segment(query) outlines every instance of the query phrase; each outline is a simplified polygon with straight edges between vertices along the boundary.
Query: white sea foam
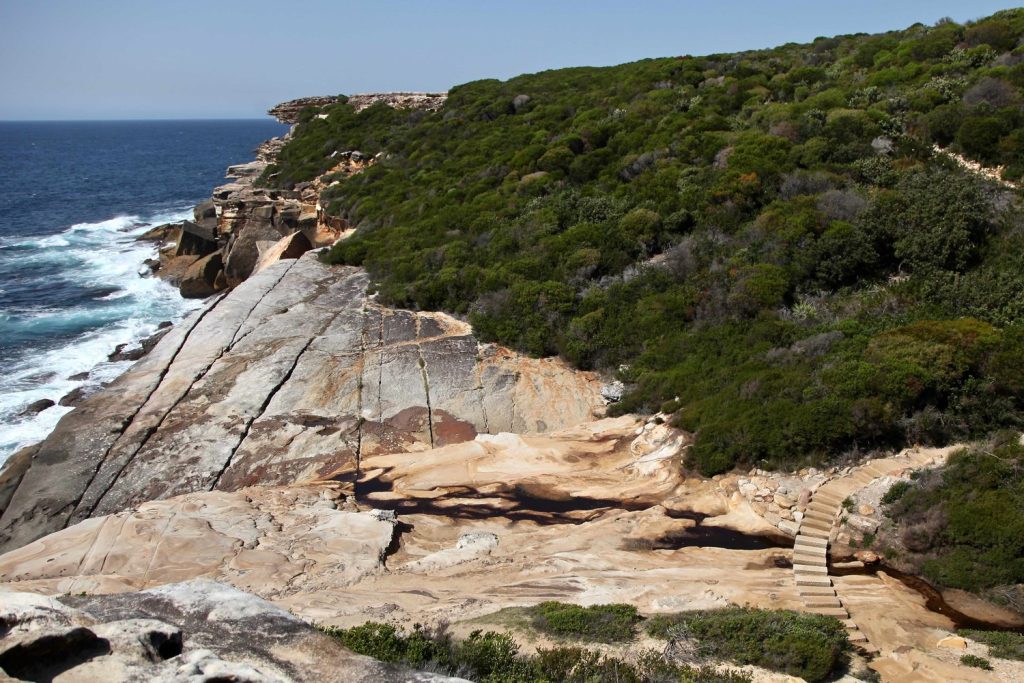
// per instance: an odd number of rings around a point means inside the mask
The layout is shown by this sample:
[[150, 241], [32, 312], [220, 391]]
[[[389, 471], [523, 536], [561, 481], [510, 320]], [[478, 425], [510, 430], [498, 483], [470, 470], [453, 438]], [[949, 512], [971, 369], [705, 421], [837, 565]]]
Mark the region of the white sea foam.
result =
[[[120, 344], [134, 345], [155, 332], [161, 320], [175, 321], [202, 305], [199, 301], [182, 299], [175, 288], [155, 277], [139, 277], [141, 261], [156, 255], [153, 243], [135, 241], [135, 237], [156, 225], [189, 218], [191, 211], [183, 209], [149, 216], [119, 216], [99, 222], [75, 224], [56, 236], [5, 239], [2, 247], [18, 249], [19, 263], [60, 264], [53, 277], [113, 291], [95, 299], [103, 304], [94, 309], [88, 307], [56, 308], [43, 306], [4, 312], [5, 318], [14, 313], [25, 327], [39, 325], [41, 329], [75, 329], [85, 321], [94, 328], [51, 350], [31, 350], [3, 361], [4, 371], [0, 377], [0, 462], [20, 448], [43, 439], [71, 408], [55, 405], [34, 415], [21, 415], [27, 406], [44, 398], [55, 402], [79, 386], [90, 392], [119, 376], [131, 363], [107, 361], [107, 356]], [[69, 378], [87, 372], [86, 380]]]

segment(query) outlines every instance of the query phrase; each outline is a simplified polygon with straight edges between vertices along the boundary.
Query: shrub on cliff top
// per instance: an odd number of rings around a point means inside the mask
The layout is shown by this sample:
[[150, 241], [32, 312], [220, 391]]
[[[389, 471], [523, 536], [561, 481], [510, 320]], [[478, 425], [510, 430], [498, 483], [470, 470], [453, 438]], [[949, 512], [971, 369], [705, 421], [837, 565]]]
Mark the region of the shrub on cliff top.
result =
[[614, 604], [594, 605], [587, 607], [554, 601], [546, 601], [529, 609], [534, 627], [547, 634], [589, 641], [610, 642], [630, 640], [634, 637], [636, 624], [641, 620], [635, 606], [624, 604]]
[[647, 630], [652, 636], [667, 639], [694, 639], [697, 644], [697, 652], [700, 656], [721, 659], [741, 664], [752, 664], [798, 676], [810, 682], [827, 680], [844, 661], [849, 644], [844, 626], [835, 618], [780, 610], [762, 610], [743, 608], [731, 608], [654, 616], [647, 621]]

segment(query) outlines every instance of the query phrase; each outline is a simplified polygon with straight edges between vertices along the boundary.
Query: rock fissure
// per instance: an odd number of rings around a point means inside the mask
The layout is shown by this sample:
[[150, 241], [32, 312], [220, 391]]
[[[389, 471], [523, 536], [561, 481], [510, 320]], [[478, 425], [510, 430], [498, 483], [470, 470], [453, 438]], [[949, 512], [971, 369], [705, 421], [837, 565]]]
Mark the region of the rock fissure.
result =
[[[433, 419], [431, 402], [429, 376], [426, 362], [424, 357], [422, 344], [417, 343], [416, 345], [423, 386], [427, 412], [427, 421], [430, 444], [431, 448], [435, 447], [435, 440]], [[416, 316], [416, 337], [419, 339], [422, 326], [422, 317]]]
[[288, 370], [278, 383], [268, 392], [258, 412], [244, 424], [241, 437], [233, 448], [208, 489], [212, 491], [216, 488], [224, 474], [231, 465], [235, 455], [246, 439], [252, 427], [265, 413], [274, 397], [288, 381], [292, 376], [301, 358], [323, 331], [322, 328], [317, 334], [310, 337], [294, 358]]
[[[192, 333], [204, 319], [208, 315], [227, 297], [222, 293], [210, 306], [201, 311], [184, 335], [168, 361], [162, 369], [152, 389], [138, 405], [134, 411], [123, 423], [117, 438], [110, 444], [99, 459], [92, 474], [83, 487], [81, 495], [70, 505], [71, 511], [61, 527], [65, 528], [72, 523], [80, 521], [75, 514], [107, 460], [111, 452], [115, 449], [121, 438], [153, 396], [161, 387], [165, 378], [177, 359], [181, 351], [186, 345]], [[113, 479], [100, 495], [84, 517], [91, 516], [102, 499], [110, 489], [138, 450], [128, 460], [120, 469]], [[157, 428], [151, 428], [147, 433], [139, 447], [140, 448]]]

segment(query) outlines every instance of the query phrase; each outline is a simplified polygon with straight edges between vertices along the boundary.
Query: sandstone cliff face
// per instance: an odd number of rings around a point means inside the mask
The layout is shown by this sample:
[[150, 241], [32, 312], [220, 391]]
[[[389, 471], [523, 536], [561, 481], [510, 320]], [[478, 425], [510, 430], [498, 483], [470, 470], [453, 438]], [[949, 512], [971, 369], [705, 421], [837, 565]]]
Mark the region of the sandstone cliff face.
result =
[[[366, 296], [367, 275], [359, 269], [326, 267], [310, 255], [273, 263], [175, 328], [149, 354], [105, 390], [85, 400], [36, 448], [28, 469], [0, 477], [11, 496], [0, 518], [0, 548], [11, 549], [86, 518], [120, 511], [144, 502], [195, 491], [232, 490], [255, 484], [288, 484], [358, 470], [361, 459], [377, 454], [423, 449], [471, 439], [478, 433], [540, 432], [567, 427], [591, 419], [602, 407], [599, 382], [593, 374], [575, 372], [556, 360], [523, 358], [498, 347], [478, 343], [467, 326], [447, 316], [383, 309]], [[24, 457], [11, 460], [24, 467]]]

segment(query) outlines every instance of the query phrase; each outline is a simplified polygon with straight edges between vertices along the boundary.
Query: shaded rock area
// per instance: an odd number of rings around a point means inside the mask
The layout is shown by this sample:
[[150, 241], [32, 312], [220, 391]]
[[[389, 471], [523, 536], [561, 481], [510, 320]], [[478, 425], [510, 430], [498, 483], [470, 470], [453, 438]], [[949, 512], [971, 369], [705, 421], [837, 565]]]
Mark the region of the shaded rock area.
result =
[[551, 434], [478, 436], [473, 442], [402, 454], [367, 458], [371, 466], [354, 486], [344, 482], [192, 493], [149, 503], [107, 517], [89, 519], [0, 557], [0, 579], [8, 589], [60, 594], [129, 592], [192, 578], [213, 579], [256, 594], [307, 620], [348, 626], [371, 619], [414, 623], [460, 622], [484, 617], [505, 607], [530, 605], [546, 599], [636, 603], [645, 613], [744, 604], [789, 608], [799, 604], [790, 570], [779, 563], [790, 551], [784, 548], [741, 550], [707, 541], [680, 542], [672, 549], [655, 549], [657, 540], [699, 528], [702, 515], [728, 516], [733, 507], [716, 482], [684, 479], [678, 464], [688, 439], [679, 431], [625, 417], [592, 422]]
[[354, 654], [301, 620], [256, 597], [210, 580], [197, 580], [126, 595], [64, 597], [60, 600], [28, 593], [0, 592], [0, 620], [5, 626], [0, 635], [0, 670], [14, 679], [40, 681], [151, 681], [169, 683], [229, 681], [253, 683], [281, 683], [293, 681], [398, 682], [459, 680], [433, 674], [409, 671]]
[[531, 359], [476, 341], [467, 325], [444, 315], [387, 310], [376, 305], [366, 296], [367, 276], [360, 268], [327, 268], [310, 253], [299, 259], [276, 262], [170, 330], [153, 350], [105, 389], [81, 401], [41, 444], [0, 519], [0, 547], [7, 551], [86, 518], [117, 512], [144, 502], [195, 491], [232, 490], [256, 484], [273, 485], [319, 479], [352, 468], [369, 455], [415, 450], [473, 439], [479, 433], [553, 431], [586, 421], [602, 410], [599, 380], [593, 374], [576, 372], [554, 359]]

